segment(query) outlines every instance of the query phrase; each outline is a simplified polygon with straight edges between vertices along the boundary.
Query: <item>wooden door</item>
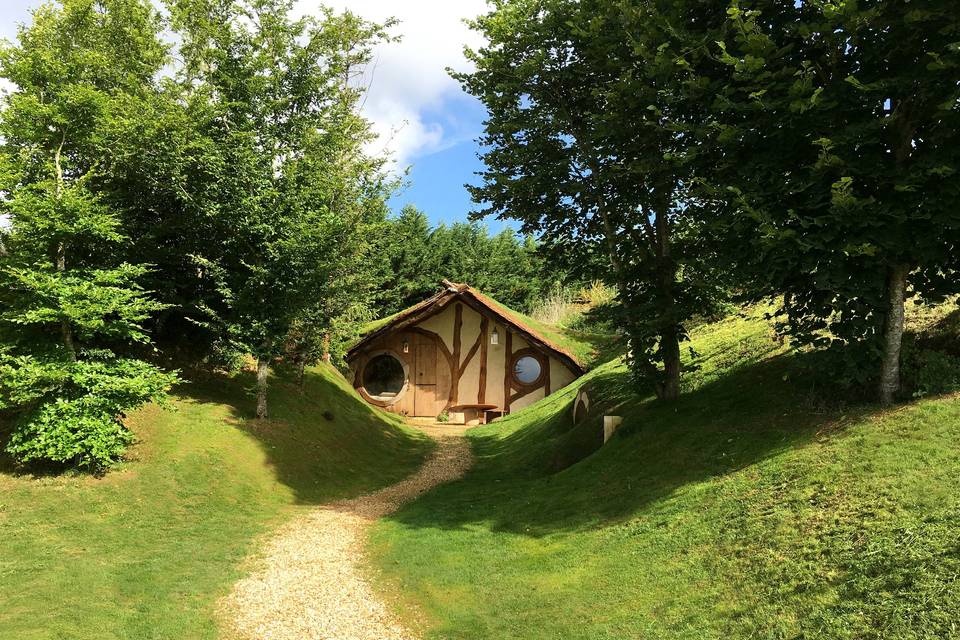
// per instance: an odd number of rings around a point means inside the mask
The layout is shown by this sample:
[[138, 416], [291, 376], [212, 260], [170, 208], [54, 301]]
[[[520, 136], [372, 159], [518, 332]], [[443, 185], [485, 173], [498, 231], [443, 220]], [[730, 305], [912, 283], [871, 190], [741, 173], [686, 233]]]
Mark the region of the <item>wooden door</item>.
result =
[[434, 416], [438, 415], [437, 404], [437, 346], [434, 340], [421, 337], [416, 347], [414, 401], [414, 415], [423, 417]]

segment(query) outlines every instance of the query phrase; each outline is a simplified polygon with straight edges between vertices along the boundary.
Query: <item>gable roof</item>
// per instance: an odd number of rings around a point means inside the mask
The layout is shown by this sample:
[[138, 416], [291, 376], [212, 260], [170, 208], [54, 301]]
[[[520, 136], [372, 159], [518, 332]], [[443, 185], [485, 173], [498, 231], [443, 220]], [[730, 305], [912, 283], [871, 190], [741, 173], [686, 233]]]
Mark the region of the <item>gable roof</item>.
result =
[[365, 334], [347, 353], [348, 357], [374, 339], [391, 332], [412, 326], [438, 313], [454, 302], [461, 302], [481, 313], [485, 313], [492, 316], [502, 324], [508, 326], [532, 344], [553, 353], [571, 369], [580, 374], [585, 373], [585, 366], [576, 355], [560, 343], [556, 335], [551, 336], [543, 327], [534, 327], [531, 320], [499, 303], [466, 284], [455, 283], [448, 280], [443, 280], [444, 289], [432, 296], [394, 315], [373, 323]]

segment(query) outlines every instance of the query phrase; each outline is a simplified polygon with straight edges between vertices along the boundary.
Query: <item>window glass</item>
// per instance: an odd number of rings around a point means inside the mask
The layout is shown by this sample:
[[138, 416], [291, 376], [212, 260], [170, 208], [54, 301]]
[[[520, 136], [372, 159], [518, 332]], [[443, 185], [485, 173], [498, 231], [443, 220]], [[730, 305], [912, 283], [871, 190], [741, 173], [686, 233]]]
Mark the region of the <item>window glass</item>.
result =
[[363, 385], [368, 394], [373, 397], [382, 398], [396, 397], [403, 388], [406, 378], [403, 366], [394, 356], [387, 354], [381, 354], [370, 360], [364, 368], [363, 379]]
[[540, 378], [542, 370], [541, 363], [537, 358], [530, 356], [523, 356], [516, 361], [513, 373], [516, 380], [523, 384], [531, 384], [535, 382]]

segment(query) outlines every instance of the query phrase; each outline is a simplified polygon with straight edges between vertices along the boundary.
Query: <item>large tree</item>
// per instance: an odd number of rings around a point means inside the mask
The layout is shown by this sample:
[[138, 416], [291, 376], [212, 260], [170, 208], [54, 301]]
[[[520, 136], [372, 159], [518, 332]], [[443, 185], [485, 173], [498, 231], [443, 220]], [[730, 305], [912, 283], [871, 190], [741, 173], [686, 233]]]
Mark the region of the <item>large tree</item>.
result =
[[567, 261], [597, 266], [596, 254], [603, 253], [607, 265], [596, 274], [618, 286], [623, 307], [621, 321], [630, 336], [635, 372], [653, 384], [660, 398], [677, 398], [680, 378], [680, 342], [686, 338], [684, 322], [697, 313], [708, 312], [721, 289], [710, 275], [710, 252], [699, 250], [699, 210], [704, 204], [693, 190], [691, 127], [698, 126], [701, 109], [687, 96], [705, 93], [695, 82], [683, 87], [675, 66], [679, 54], [670, 49], [670, 23], [664, 24], [653, 3], [604, 0], [505, 0], [472, 24], [489, 40], [485, 47], [468, 53], [477, 70], [457, 76], [467, 91], [484, 101], [489, 113], [483, 138], [484, 185], [471, 188], [475, 201], [488, 204], [478, 214], [520, 219], [525, 231], [538, 234], [553, 250], [566, 253]]
[[858, 2], [754, 0], [734, 3], [728, 10], [729, 35], [713, 44], [715, 57], [728, 68], [714, 103], [712, 119], [724, 160], [717, 165], [715, 184], [729, 189], [740, 212], [725, 225], [741, 249], [739, 263], [751, 265], [750, 278], [769, 293], [784, 293], [786, 328], [802, 342], [841, 347], [856, 379], [876, 381], [880, 401], [891, 403], [900, 386], [899, 364], [906, 296], [932, 300], [960, 291], [955, 254], [960, 238], [960, 189], [957, 177], [960, 160], [960, 16], [951, 0], [870, 0]]
[[154, 79], [167, 57], [159, 38], [160, 22], [151, 4], [142, 0], [65, 0], [58, 5], [46, 4], [35, 10], [32, 24], [20, 30], [18, 42], [0, 50], [0, 73], [16, 86], [7, 98], [0, 116], [3, 210], [11, 223], [0, 262], [0, 317], [5, 345], [0, 354], [0, 405], [17, 409], [19, 416], [8, 450], [22, 461], [42, 460], [96, 467], [117, 459], [131, 437], [120, 420], [124, 411], [161, 396], [176, 378], [128, 355], [130, 344], [149, 342], [141, 325], [162, 307], [139, 284], [149, 266], [121, 261], [127, 242], [116, 213], [92, 187], [110, 155], [102, 134], [116, 114], [150, 95]]
[[[362, 85], [356, 81], [371, 58], [372, 45], [386, 37], [383, 26], [365, 22], [350, 13], [294, 18], [292, 0], [171, 0], [174, 30], [180, 35], [183, 64], [179, 80], [188, 101], [195, 104], [221, 170], [199, 187], [214, 217], [229, 221], [230, 232], [217, 262], [201, 261], [200, 267], [226, 301], [223, 319], [233, 338], [257, 358], [257, 417], [267, 417], [267, 377], [271, 361], [282, 354], [292, 327], [343, 268], [343, 255], [362, 255], [351, 244], [367, 239], [367, 229], [356, 214], [358, 198], [367, 198], [358, 209], [367, 212], [383, 211], [368, 204], [383, 201], [388, 183], [379, 176], [380, 164], [363, 160], [363, 143], [369, 138], [368, 124], [356, 115]], [[372, 187], [362, 194], [341, 188], [353, 179]], [[326, 179], [338, 171], [353, 172], [346, 181]], [[311, 198], [303, 198], [304, 185], [313, 185]]]

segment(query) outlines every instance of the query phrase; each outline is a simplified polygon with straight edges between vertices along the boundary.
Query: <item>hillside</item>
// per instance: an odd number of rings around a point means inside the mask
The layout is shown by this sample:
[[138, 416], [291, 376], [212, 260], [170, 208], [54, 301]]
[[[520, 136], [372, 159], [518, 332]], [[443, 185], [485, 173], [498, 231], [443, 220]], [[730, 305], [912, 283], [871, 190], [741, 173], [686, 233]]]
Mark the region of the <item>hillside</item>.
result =
[[420, 465], [433, 444], [422, 436], [364, 404], [333, 369], [322, 367], [309, 372], [304, 395], [280, 378], [271, 388], [274, 419], [260, 424], [247, 418], [254, 413], [248, 375], [184, 386], [170, 411], [149, 406], [129, 419], [140, 441], [130, 452], [131, 459], [100, 480], [86, 476], [32, 477], [14, 475], [8, 467], [0, 467], [0, 637], [27, 640], [43, 638], [215, 638], [218, 634], [214, 604], [243, 573], [243, 561], [276, 526], [308, 506], [362, 493], [398, 481]]
[[[462, 482], [442, 487], [377, 525], [371, 540], [381, 588], [428, 638], [612, 638], [946, 638], [960, 635], [956, 622], [960, 601], [960, 397], [927, 398], [888, 412], [834, 398], [816, 388], [803, 367], [810, 356], [792, 352], [776, 340], [760, 309], [696, 330], [686, 363], [700, 368], [687, 379], [684, 399], [670, 407], [630, 393], [626, 369], [615, 361], [597, 368], [573, 386], [505, 420], [470, 432], [477, 457], [476, 467]], [[573, 428], [569, 411], [577, 386], [587, 386], [596, 406], [590, 421]], [[599, 420], [604, 411], [625, 416], [623, 428], [600, 450]]]

